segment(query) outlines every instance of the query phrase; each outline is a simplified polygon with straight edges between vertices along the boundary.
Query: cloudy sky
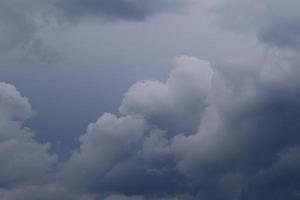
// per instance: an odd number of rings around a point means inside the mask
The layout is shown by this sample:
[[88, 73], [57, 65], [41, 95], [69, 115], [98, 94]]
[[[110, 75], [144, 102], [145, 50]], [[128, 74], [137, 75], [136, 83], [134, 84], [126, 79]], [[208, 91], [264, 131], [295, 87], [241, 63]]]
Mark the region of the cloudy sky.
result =
[[300, 1], [291, 0], [42, 0], [0, 0], [0, 199], [7, 200], [225, 200], [300, 200]]

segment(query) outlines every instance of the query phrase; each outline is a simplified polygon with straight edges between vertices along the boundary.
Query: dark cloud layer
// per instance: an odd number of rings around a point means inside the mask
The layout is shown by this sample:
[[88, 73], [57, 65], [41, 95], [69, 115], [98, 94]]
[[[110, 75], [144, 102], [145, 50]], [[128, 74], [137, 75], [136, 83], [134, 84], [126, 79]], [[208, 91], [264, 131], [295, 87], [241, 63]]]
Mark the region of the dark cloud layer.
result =
[[38, 37], [39, 28], [43, 26], [53, 19], [66, 22], [78, 22], [85, 18], [94, 18], [101, 21], [106, 20], [112, 21], [119, 20], [142, 21], [157, 14], [167, 12], [176, 12], [182, 9], [186, 5], [187, 1], [181, 0], [166, 0], [160, 1], [156, 0], [152, 1], [148, 0], [140, 0], [136, 1], [126, 0], [107, 0], [103, 1], [91, 0], [65, 0], [61, 1], [57, 0], [41, 0], [43, 1], [31, 0], [26, 1], [18, 0], [4, 0], [0, 2], [0, 46], [1, 54], [8, 51], [14, 50], [17, 48], [24, 48], [21, 50], [31, 50], [31, 55], [36, 51], [37, 45], [41, 45], [41, 38]]
[[251, 30], [255, 32], [260, 40], [268, 44], [282, 48], [285, 48], [299, 50], [300, 42], [299, 34], [300, 32], [299, 13], [300, 1], [288, 0], [284, 1], [278, 0], [266, 0], [248, 1], [230, 0], [228, 1], [224, 1], [221, 5], [217, 5], [216, 9], [220, 16], [220, 21], [224, 27], [244, 30], [248, 31]]
[[115, 19], [136, 20], [143, 20], [149, 17], [162, 12], [170, 12], [179, 11], [186, 3], [186, 1], [180, 0], [117, 0], [104, 0], [100, 1], [96, 0], [88, 0], [84, 1], [80, 0], [65, 0], [55, 2], [55, 4], [59, 10], [63, 13], [64, 16], [71, 20], [80, 18], [86, 16], [98, 16], [113, 20]]

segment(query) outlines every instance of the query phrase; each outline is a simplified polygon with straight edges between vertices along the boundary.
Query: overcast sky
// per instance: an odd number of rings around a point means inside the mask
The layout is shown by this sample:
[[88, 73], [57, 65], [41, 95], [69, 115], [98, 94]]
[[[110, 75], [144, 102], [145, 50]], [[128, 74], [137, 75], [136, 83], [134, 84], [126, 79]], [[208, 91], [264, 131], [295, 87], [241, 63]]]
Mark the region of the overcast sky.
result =
[[292, 0], [70, 0], [1, 0], [0, 7], [0, 199], [7, 200], [164, 200], [296, 200], [300, 198], [300, 78], [300, 2]]

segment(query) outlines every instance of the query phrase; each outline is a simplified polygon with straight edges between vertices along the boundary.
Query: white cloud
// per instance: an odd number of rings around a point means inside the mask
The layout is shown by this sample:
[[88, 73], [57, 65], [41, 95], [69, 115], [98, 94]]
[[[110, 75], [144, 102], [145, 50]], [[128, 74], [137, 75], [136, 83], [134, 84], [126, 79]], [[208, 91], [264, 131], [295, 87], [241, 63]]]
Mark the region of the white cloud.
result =
[[129, 116], [118, 118], [114, 115], [110, 114], [105, 114], [98, 119], [96, 123], [90, 124], [85, 135], [81, 136], [80, 141], [81, 145], [79, 150], [73, 153], [73, 155], [63, 168], [63, 176], [70, 185], [80, 185], [91, 187], [96, 186], [104, 179], [106, 175], [121, 163], [125, 162], [133, 156], [139, 148], [145, 133], [148, 128], [147, 123], [143, 118], [136, 116]]
[[148, 81], [138, 82], [133, 85], [126, 94], [119, 109], [121, 113], [126, 115], [131, 114], [138, 114], [144, 116], [151, 121], [154, 120], [160, 128], [167, 129], [174, 131], [190, 131], [195, 129], [199, 123], [201, 114], [206, 105], [206, 98], [210, 90], [213, 73], [212, 68], [208, 62], [193, 57], [185, 56], [181, 56], [174, 59], [175, 66], [166, 82], [154, 81]]

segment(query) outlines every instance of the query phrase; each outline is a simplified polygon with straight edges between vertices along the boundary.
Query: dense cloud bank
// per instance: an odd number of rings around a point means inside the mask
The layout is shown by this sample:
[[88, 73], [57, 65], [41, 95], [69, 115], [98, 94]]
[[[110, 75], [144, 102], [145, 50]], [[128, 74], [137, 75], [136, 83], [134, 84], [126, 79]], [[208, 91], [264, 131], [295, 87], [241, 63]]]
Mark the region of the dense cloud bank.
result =
[[[194, 57], [182, 56], [175, 59], [175, 66], [166, 82], [154, 81], [141, 81], [133, 85], [125, 95], [120, 108], [121, 116], [107, 113], [100, 117], [96, 122], [89, 125], [85, 134], [81, 136], [79, 149], [73, 152], [69, 160], [58, 164], [55, 156], [47, 153], [48, 146], [37, 143], [34, 139], [31, 131], [22, 126], [22, 122], [32, 115], [32, 110], [26, 98], [22, 97], [12, 85], [2, 83], [0, 90], [1, 127], [2, 140], [0, 144], [1, 166], [1, 197], [8, 200], [35, 199], [107, 199], [112, 200], [131, 199], [209, 199], [213, 200], [246, 199], [299, 199], [300, 189], [299, 157], [300, 153], [299, 118], [300, 120], [299, 83], [292, 73], [278, 79], [277, 69], [283, 66], [274, 66], [270, 68], [269, 63], [252, 70], [233, 70], [212, 66], [207, 62]], [[297, 73], [296, 66], [290, 66], [290, 70]]]
[[[211, 74], [213, 70], [208, 63], [189, 57], [180, 57], [180, 67], [174, 69], [166, 83], [150, 81], [136, 83], [126, 94], [120, 109], [127, 116], [118, 118], [114, 115], [106, 114], [99, 119], [95, 124], [90, 125], [87, 134], [82, 137], [80, 150], [73, 155], [70, 161], [65, 167], [70, 174], [73, 169], [82, 168], [82, 179], [77, 170], [63, 179], [69, 180], [73, 188], [83, 188], [91, 193], [99, 191], [128, 195], [140, 195], [151, 198], [174, 196], [180, 199], [264, 199], [268, 198], [277, 199], [289, 198], [290, 199], [299, 199], [299, 177], [298, 166], [300, 137], [298, 133], [300, 128], [298, 121], [300, 116], [298, 99], [299, 95], [298, 86], [283, 85], [276, 77], [273, 71], [262, 68], [250, 73], [242, 71], [237, 73], [235, 71], [226, 73], [216, 70], [212, 78]], [[169, 112], [163, 101], [168, 100], [167, 106], [172, 106], [173, 101], [183, 99], [190, 96], [194, 100], [199, 94], [198, 104], [192, 104], [196, 113], [191, 115], [199, 121], [192, 129], [198, 129], [193, 133], [182, 131], [182, 127], [178, 127], [178, 122], [172, 119], [177, 114], [183, 116], [190, 107], [184, 104], [176, 104]], [[170, 95], [168, 83], [178, 70], [187, 73], [180, 73], [191, 83], [198, 81], [195, 88], [181, 79], [180, 75], [176, 80], [177, 86], [187, 93], [177, 96]], [[99, 166], [92, 170], [86, 170], [84, 166]], [[164, 88], [164, 92], [158, 89], [153, 92], [153, 88]], [[74, 180], [75, 174], [79, 177], [78, 181]], [[202, 77], [200, 81], [192, 77]], [[285, 81], [289, 80], [295, 84], [289, 76]], [[188, 122], [188, 117], [186, 121], [182, 118], [182, 123]], [[107, 152], [102, 157], [100, 152]], [[101, 167], [106, 167], [104, 174]], [[161, 119], [156, 123], [155, 118]], [[161, 108], [156, 110], [151, 108]]]
[[[195, 199], [220, 200], [263, 200], [268, 199], [281, 200], [285, 199], [296, 200], [300, 198], [300, 96], [297, 9], [297, 2], [291, 0], [284, 3], [266, 0], [254, 3], [234, 0], [227, 4], [218, 6], [218, 12], [225, 16], [223, 25], [240, 29], [250, 28], [260, 40], [279, 49], [273, 58], [258, 58], [248, 63], [239, 63], [237, 67], [220, 64], [214, 65], [194, 57], [182, 56], [175, 59], [175, 65], [166, 81], [147, 80], [134, 83], [125, 94], [119, 109], [119, 114], [105, 113], [97, 121], [89, 125], [85, 133], [79, 138], [80, 146], [73, 151], [69, 159], [58, 163], [56, 155], [51, 155], [48, 151], [51, 145], [37, 142], [32, 131], [24, 126], [24, 122], [34, 114], [28, 100], [19, 93], [13, 85], [0, 83], [0, 198], [7, 200], [40, 199], [117, 200], [169, 200], [176, 199], [191, 200]], [[79, 6], [79, 1], [68, 2], [81, 7], [78, 11], [80, 15], [86, 15], [86, 9], [100, 10], [101, 4], [92, 8]], [[103, 14], [114, 18], [119, 16], [117, 7], [106, 13], [114, 5], [110, 3]], [[230, 9], [241, 11], [238, 23], [236, 19], [227, 15]], [[119, 1], [131, 5], [142, 6], [135, 1]], [[68, 17], [73, 17], [74, 11], [68, 9]], [[124, 13], [124, 18], [131, 18], [128, 13]], [[271, 6], [276, 9], [270, 11]]]

